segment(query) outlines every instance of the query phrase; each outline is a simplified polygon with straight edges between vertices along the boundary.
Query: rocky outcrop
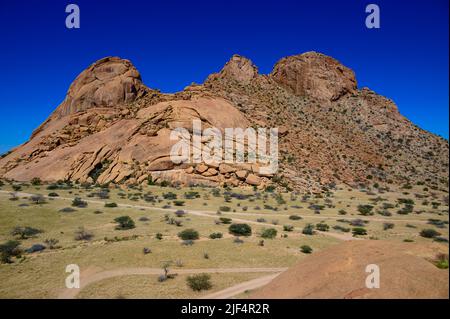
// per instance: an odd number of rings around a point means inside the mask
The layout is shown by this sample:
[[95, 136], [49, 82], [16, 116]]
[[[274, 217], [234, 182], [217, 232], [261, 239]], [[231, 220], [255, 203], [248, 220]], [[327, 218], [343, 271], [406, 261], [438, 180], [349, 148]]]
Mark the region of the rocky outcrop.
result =
[[225, 65], [221, 71], [217, 73], [210, 75], [209, 80], [218, 79], [226, 79], [235, 81], [243, 84], [247, 84], [257, 77], [258, 73], [258, 68], [254, 65], [252, 61], [242, 56], [235, 54]]
[[71, 85], [68, 91], [65, 99], [59, 107], [55, 110], [54, 115], [59, 117], [64, 116], [95, 107], [117, 107], [125, 103], [132, 102], [142, 94], [145, 90], [139, 73], [130, 61], [116, 57], [106, 57], [94, 63], [80, 74]]
[[357, 90], [357, 83], [353, 71], [339, 63], [337, 60], [319, 53], [313, 52], [308, 52], [303, 54], [287, 57], [282, 59], [276, 63], [270, 76], [278, 83], [296, 95], [313, 97], [319, 100], [334, 101], [348, 93], [355, 93]]
[[[355, 185], [359, 183], [395, 183], [400, 184], [421, 182], [436, 189], [448, 189], [448, 141], [420, 129], [401, 115], [394, 102], [366, 88], [358, 90], [353, 72], [334, 59], [318, 53], [310, 52], [282, 59], [275, 65], [270, 75], [260, 75], [251, 61], [235, 54], [219, 73], [211, 74], [204, 84], [194, 84], [175, 94], [163, 94], [145, 87], [138, 72], [128, 60], [110, 57], [97, 61], [80, 74], [70, 87], [66, 98], [48, 119], [36, 130], [28, 141], [0, 159], [0, 178], [21, 181], [26, 181], [38, 177], [45, 181], [68, 180], [95, 183], [138, 184], [163, 180], [186, 185], [197, 184], [265, 187], [272, 183], [281, 188], [318, 192], [324, 187], [340, 183]], [[267, 163], [232, 164], [223, 162], [176, 163], [170, 159], [170, 152], [176, 140], [170, 140], [172, 129], [183, 128], [192, 135], [194, 120], [200, 121], [202, 129], [216, 127], [223, 133], [225, 128], [244, 128], [253, 127], [278, 128], [279, 144], [279, 169], [275, 174], [261, 173], [259, 168]], [[201, 146], [211, 151], [207, 138], [201, 138]], [[191, 151], [196, 147], [191, 138], [189, 144]]]

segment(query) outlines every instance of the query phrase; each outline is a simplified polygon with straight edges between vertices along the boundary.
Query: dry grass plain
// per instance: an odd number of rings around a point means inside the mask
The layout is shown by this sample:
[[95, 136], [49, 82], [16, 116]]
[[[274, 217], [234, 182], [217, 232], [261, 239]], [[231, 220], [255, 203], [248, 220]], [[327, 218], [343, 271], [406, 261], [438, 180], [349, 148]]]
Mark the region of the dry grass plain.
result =
[[[368, 234], [356, 237], [368, 240], [386, 240], [402, 242], [430, 243], [434, 240], [420, 236], [422, 229], [433, 229], [439, 232], [438, 240], [448, 246], [448, 194], [417, 185], [405, 188], [390, 186], [390, 189], [352, 189], [342, 185], [321, 195], [311, 195], [258, 191], [251, 189], [218, 189], [198, 187], [186, 188], [147, 186], [136, 188], [110, 188], [106, 191], [99, 187], [85, 188], [75, 184], [71, 187], [21, 184], [20, 190], [12, 184], [6, 183], [0, 188], [0, 243], [15, 239], [20, 241], [20, 247], [26, 249], [37, 243], [48, 247], [41, 252], [23, 253], [20, 258], [13, 258], [11, 263], [0, 264], [0, 298], [59, 298], [65, 290], [66, 264], [78, 264], [81, 271], [81, 277], [109, 270], [132, 268], [149, 268], [162, 269], [163, 263], [170, 262], [170, 273], [176, 273], [177, 269], [278, 268], [290, 267], [308, 256], [300, 251], [301, 245], [309, 245], [316, 252], [352, 238], [353, 221], [360, 218]], [[93, 282], [79, 291], [76, 298], [195, 298], [268, 274], [248, 271], [241, 273], [211, 273], [212, 289], [196, 293], [186, 285], [186, 273], [163, 282], [158, 282], [158, 275], [125, 275]], [[229, 224], [217, 223], [220, 217], [232, 218], [232, 222], [247, 223], [252, 227], [252, 236], [241, 237], [242, 243], [237, 243], [228, 230]], [[37, 228], [43, 232], [20, 240], [10, 232], [17, 226]], [[177, 235], [181, 230], [194, 228], [201, 236], [191, 245], [185, 245]], [[117, 230], [114, 219], [120, 216], [130, 216], [135, 223], [135, 229]], [[308, 224], [326, 223], [330, 230], [305, 236], [301, 230]], [[268, 228], [278, 229], [274, 239], [264, 239], [264, 246], [260, 245], [262, 231]], [[74, 236], [80, 226], [94, 236], [89, 240], [75, 240]], [[85, 208], [72, 207], [72, 199], [78, 196], [88, 204]], [[373, 205], [368, 216], [361, 216], [358, 205]], [[30, 194], [43, 194], [46, 203], [34, 203]], [[49, 249], [45, 239], [57, 239], [57, 248]], [[405, 200], [413, 206], [407, 214], [397, 213], [405, 207]], [[210, 239], [208, 235], [219, 232], [224, 236], [219, 239]], [[186, 211], [182, 218], [174, 215], [176, 210]], [[171, 218], [180, 222], [180, 226], [168, 223]], [[118, 207], [105, 207], [105, 203], [116, 203]], [[285, 231], [284, 225], [293, 225], [292, 231]], [[74, 208], [74, 212], [60, 212], [65, 208]], [[144, 247], [152, 251], [147, 254], [143, 253]], [[182, 206], [176, 206], [175, 201], [182, 201]], [[58, 197], [47, 197], [51, 193], [56, 193]], [[301, 216], [293, 221], [292, 215]], [[391, 224], [387, 230], [385, 223]], [[343, 232], [346, 227], [351, 232]]]

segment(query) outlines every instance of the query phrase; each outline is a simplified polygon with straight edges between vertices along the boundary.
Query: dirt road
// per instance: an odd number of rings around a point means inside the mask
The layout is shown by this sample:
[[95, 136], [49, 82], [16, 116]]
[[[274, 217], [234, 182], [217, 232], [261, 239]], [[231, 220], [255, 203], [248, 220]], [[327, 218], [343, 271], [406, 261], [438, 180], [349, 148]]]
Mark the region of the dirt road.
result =
[[[102, 280], [120, 276], [135, 275], [159, 275], [163, 274], [163, 270], [160, 268], [123, 268], [98, 272], [92, 273], [88, 270], [80, 275], [80, 289], [65, 289], [60, 292], [58, 296], [59, 299], [70, 299], [75, 298], [82, 289], [91, 284]], [[170, 274], [189, 274], [210, 273], [277, 273], [275, 274], [270, 274], [272, 279], [282, 272], [288, 269], [286, 268], [274, 268], [267, 267], [263, 268], [216, 268], [194, 269], [171, 269]], [[231, 289], [228, 291], [220, 291], [217, 298], [229, 298], [220, 296], [231, 296], [247, 290], [262, 286], [270, 281], [268, 276], [264, 276], [255, 281], [254, 280], [240, 284], [241, 287], [234, 286], [226, 289]]]

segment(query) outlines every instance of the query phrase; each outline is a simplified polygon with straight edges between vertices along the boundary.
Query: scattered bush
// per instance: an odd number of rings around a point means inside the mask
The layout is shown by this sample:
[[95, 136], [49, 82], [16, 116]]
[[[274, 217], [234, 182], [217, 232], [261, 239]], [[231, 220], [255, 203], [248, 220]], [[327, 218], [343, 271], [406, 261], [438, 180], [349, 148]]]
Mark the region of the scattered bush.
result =
[[114, 219], [114, 221], [118, 224], [115, 229], [118, 230], [124, 230], [131, 229], [135, 228], [135, 223], [131, 217], [127, 216], [121, 216]]
[[264, 229], [261, 234], [261, 237], [267, 239], [271, 239], [275, 238], [277, 234], [277, 230], [273, 228], [267, 228], [269, 229]]
[[227, 206], [221, 206], [220, 208], [219, 206], [219, 211], [224, 212], [230, 212], [231, 210], [231, 208]]
[[361, 227], [354, 227], [352, 230], [353, 236], [363, 235], [367, 235], [367, 232], [365, 228]]
[[320, 231], [324, 231], [325, 232], [329, 230], [329, 225], [328, 225], [324, 223], [320, 223], [316, 224], [316, 229]]
[[58, 239], [50, 238], [48, 240], [47, 238], [44, 242], [48, 247], [49, 249], [53, 249], [60, 248], [56, 245], [60, 242], [59, 241]]
[[334, 227], [333, 225], [333, 229], [338, 230], [344, 232], [350, 232], [350, 228], [343, 227], [339, 225], [335, 225]]
[[46, 203], [46, 199], [45, 198], [43, 195], [37, 194], [39, 195], [33, 195], [30, 197], [30, 201], [33, 202], [33, 203], [39, 205], [37, 204], [42, 204]]
[[307, 254], [308, 254], [312, 253], [313, 249], [310, 246], [306, 245], [302, 245], [300, 248], [301, 252]]
[[176, 206], [184, 206], [185, 201], [179, 200], [175, 200], [174, 202], [173, 200], [173, 204]]
[[75, 198], [74, 198], [72, 202], [72, 206], [80, 208], [84, 208], [88, 206], [87, 202], [82, 200], [81, 198], [77, 197]]
[[42, 182], [40, 178], [36, 177], [35, 177], [31, 179], [30, 183], [34, 186], [38, 186], [42, 184]]
[[371, 205], [358, 205], [358, 207], [357, 209], [360, 214], [365, 216], [372, 215], [373, 215], [372, 208], [373, 210], [373, 206]]
[[74, 239], [78, 241], [85, 240], [87, 241], [92, 239], [94, 235], [93, 234], [93, 233], [88, 231], [83, 228], [85, 227], [81, 227], [75, 232], [75, 236]]
[[50, 197], [59, 197], [59, 193], [58, 195], [56, 192], [52, 192], [47, 195]]
[[210, 281], [210, 277], [211, 278], [209, 274], [195, 274], [197, 275], [192, 275], [187, 277], [187, 283], [190, 288], [195, 291], [208, 290], [212, 287], [212, 285]]
[[391, 223], [384, 223], [383, 226], [383, 230], [386, 230], [384, 231], [391, 229], [393, 229], [395, 226], [395, 224]]
[[162, 240], [163, 238], [163, 237], [162, 233], [156, 233], [155, 238], [159, 240]]
[[314, 225], [310, 224], [308, 224], [303, 228], [302, 233], [305, 235], [314, 235]]
[[16, 236], [17, 236], [21, 239], [26, 239], [34, 236], [42, 232], [43, 231], [32, 227], [24, 226], [26, 227], [17, 226], [12, 230], [11, 235]]
[[300, 220], [303, 218], [297, 215], [292, 215], [288, 217], [290, 218], [288, 219], [293, 220]]
[[15, 257], [21, 257], [20, 256], [22, 252], [20, 248], [19, 249], [20, 243], [19, 241], [10, 240], [5, 243], [1, 244], [0, 245], [0, 262], [3, 263], [12, 263], [11, 257]]
[[182, 239], [183, 240], [195, 240], [199, 239], [199, 234], [196, 230], [192, 229], [186, 229], [178, 233], [178, 237]]
[[174, 214], [178, 217], [184, 217], [186, 214], [186, 212], [182, 210], [177, 210]]
[[424, 229], [420, 232], [420, 236], [424, 237], [425, 238], [434, 238], [441, 235], [442, 234], [433, 229]]
[[438, 268], [443, 269], [448, 269], [449, 265], [449, 258], [448, 254], [443, 254], [441, 253], [436, 256], [435, 264]]
[[41, 244], [35, 244], [33, 245], [29, 248], [25, 250], [28, 253], [32, 253], [42, 251], [46, 249], [46, 246], [45, 246]]
[[292, 225], [284, 225], [283, 228], [284, 231], [290, 232], [294, 230], [294, 226]]
[[231, 224], [232, 220], [231, 218], [221, 217], [219, 219], [222, 224]]
[[231, 226], [230, 224], [229, 231], [230, 233], [236, 236], [249, 236], [252, 234], [252, 230], [250, 226], [247, 224], [232, 224]]
[[114, 202], [110, 202], [112, 203], [105, 203], [104, 207], [109, 208], [115, 208], [119, 206]]
[[212, 239], [219, 239], [223, 237], [223, 234], [219, 232], [214, 232], [216, 233], [212, 233], [208, 236]]

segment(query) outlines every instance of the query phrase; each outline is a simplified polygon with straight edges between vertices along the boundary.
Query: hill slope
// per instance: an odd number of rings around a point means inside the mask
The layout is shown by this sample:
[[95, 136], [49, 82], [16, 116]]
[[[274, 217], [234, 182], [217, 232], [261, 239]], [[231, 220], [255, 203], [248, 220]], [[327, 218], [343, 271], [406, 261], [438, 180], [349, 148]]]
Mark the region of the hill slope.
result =
[[[250, 298], [384, 298], [449, 298], [449, 275], [448, 270], [439, 269], [426, 258], [434, 259], [438, 252], [446, 252], [447, 248], [443, 245], [436, 244], [427, 246], [416, 244], [397, 243], [382, 241], [365, 240], [346, 242], [332, 247], [309, 256], [290, 269], [280, 275], [267, 285], [251, 294]], [[380, 274], [380, 288], [368, 289], [365, 284], [366, 277], [370, 274], [365, 272], [366, 266], [370, 264], [375, 264], [379, 266]]]
[[[402, 116], [393, 102], [365, 88], [359, 89], [353, 72], [334, 59], [319, 53], [309, 52], [303, 54], [280, 59], [270, 74], [261, 75], [251, 61], [238, 55], [233, 56], [220, 72], [210, 75], [203, 85], [192, 85], [175, 94], [163, 94], [144, 85], [139, 73], [129, 61], [114, 57], [105, 58], [96, 62], [80, 74], [70, 87], [65, 100], [31, 136], [30, 141], [16, 148], [0, 159], [0, 178], [23, 181], [37, 177], [49, 181], [68, 179], [81, 182], [118, 183], [133, 184], [146, 182], [149, 178], [186, 184], [233, 185], [251, 185], [262, 187], [273, 182], [289, 188], [313, 191], [319, 191], [323, 186], [338, 183], [356, 184], [377, 182], [403, 184], [421, 182], [434, 188], [448, 189], [448, 141], [419, 128]], [[258, 174], [257, 165], [205, 165], [173, 164], [169, 157], [171, 147], [175, 142], [170, 140], [170, 130], [183, 126], [192, 132], [192, 119], [200, 119], [203, 127], [217, 127], [222, 130], [228, 127], [279, 127], [280, 168], [275, 176]]]

